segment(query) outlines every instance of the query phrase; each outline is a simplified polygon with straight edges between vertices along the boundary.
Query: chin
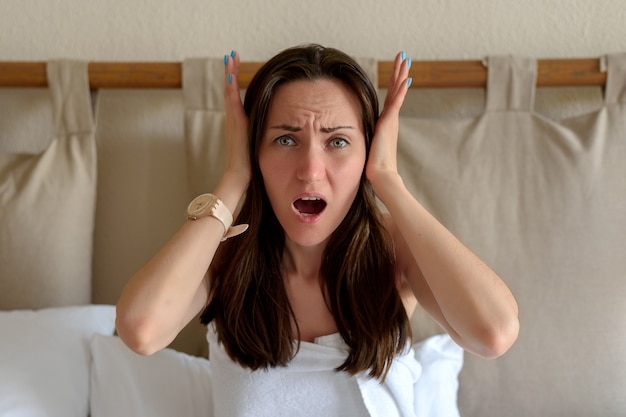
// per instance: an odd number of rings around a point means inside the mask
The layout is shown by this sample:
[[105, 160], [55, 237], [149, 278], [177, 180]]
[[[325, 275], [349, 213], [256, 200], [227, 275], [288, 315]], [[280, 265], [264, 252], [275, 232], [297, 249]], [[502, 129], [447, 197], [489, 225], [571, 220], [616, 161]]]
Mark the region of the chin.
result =
[[326, 233], [322, 233], [310, 231], [304, 231], [306, 232], [301, 231], [293, 231], [291, 232], [285, 231], [285, 235], [286, 239], [296, 245], [303, 247], [313, 247], [325, 244], [328, 240], [332, 232]]
[[318, 238], [314, 237], [308, 238], [304, 236], [299, 236], [295, 239], [287, 235], [287, 239], [294, 244], [301, 247], [314, 247], [319, 246], [324, 244], [328, 241], [328, 237], [324, 238]]

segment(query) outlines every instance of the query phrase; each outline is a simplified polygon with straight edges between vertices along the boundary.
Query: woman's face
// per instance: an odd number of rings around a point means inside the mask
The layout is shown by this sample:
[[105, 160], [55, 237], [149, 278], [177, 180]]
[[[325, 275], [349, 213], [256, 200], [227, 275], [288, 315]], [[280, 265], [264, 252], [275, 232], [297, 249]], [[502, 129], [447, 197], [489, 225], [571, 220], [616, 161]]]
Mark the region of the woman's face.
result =
[[330, 80], [296, 81], [279, 86], [274, 93], [266, 119], [266, 123], [259, 149], [259, 163], [267, 193], [273, 209], [286, 234], [287, 239], [300, 246], [312, 246], [324, 243], [345, 217], [357, 193], [366, 159], [366, 152], [360, 105], [355, 95], [338, 81]]

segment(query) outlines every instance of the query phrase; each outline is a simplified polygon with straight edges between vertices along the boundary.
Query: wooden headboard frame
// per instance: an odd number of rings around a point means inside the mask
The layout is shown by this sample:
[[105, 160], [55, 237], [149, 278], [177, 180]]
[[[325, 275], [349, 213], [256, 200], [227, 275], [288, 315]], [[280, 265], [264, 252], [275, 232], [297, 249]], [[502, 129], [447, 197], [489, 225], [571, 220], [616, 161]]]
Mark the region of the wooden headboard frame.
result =
[[[87, 64], [91, 89], [112, 88], [182, 88], [182, 62], [91, 62]], [[442, 88], [485, 87], [487, 80], [487, 69], [480, 60], [466, 60], [464, 61], [413, 61], [410, 72], [413, 82], [411, 88]], [[599, 58], [583, 58], [579, 59], [537, 59], [537, 86], [603, 86], [606, 81], [606, 73], [602, 72]], [[2, 61], [0, 65], [0, 87], [47, 87], [46, 62], [20, 62]], [[246, 87], [263, 62], [241, 62], [239, 81], [242, 88]], [[379, 87], [383, 88], [387, 86], [393, 67], [393, 62], [381, 60], [378, 64]]]

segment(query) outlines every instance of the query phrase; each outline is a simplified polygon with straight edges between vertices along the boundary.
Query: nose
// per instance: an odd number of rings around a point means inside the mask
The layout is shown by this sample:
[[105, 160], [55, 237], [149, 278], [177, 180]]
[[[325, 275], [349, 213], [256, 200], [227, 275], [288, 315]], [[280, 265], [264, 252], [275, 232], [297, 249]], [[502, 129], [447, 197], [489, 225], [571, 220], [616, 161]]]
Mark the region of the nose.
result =
[[325, 165], [323, 151], [311, 146], [302, 150], [298, 163], [297, 178], [301, 181], [308, 183], [314, 183], [324, 179], [326, 170]]

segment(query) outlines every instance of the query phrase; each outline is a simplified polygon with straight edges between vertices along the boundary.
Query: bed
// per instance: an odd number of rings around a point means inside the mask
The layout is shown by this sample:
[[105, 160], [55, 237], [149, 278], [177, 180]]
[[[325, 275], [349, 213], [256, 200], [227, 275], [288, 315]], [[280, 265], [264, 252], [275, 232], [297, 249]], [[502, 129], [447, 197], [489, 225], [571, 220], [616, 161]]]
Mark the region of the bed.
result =
[[[558, 68], [558, 62], [506, 56], [489, 57], [478, 63], [441, 63], [433, 76], [431, 63], [413, 63], [415, 83], [402, 110], [399, 155], [400, 172], [414, 195], [463, 241], [501, 275], [517, 297], [520, 307], [521, 332], [517, 343], [503, 358], [487, 361], [461, 352], [419, 308], [412, 318], [416, 347], [422, 366], [424, 415], [455, 416], [626, 416], [626, 399], [622, 393], [626, 380], [626, 260], [623, 254], [626, 238], [626, 54], [615, 54], [583, 62], [595, 66], [584, 87], [538, 86]], [[45, 86], [33, 81], [9, 86], [9, 71], [33, 75], [15, 63], [0, 63], [0, 239], [0, 416], [67, 416], [212, 415], [210, 365], [204, 327], [194, 320], [168, 348], [147, 358], [130, 352], [114, 334], [115, 302], [125, 281], [183, 223], [185, 206], [193, 196], [212, 189], [222, 168], [222, 59], [192, 59], [165, 68], [179, 68], [178, 80], [134, 86], [123, 83], [94, 85], [107, 67], [63, 59], [43, 64]], [[374, 79], [384, 78], [385, 63], [363, 58], [362, 63]], [[450, 64], [479, 77], [463, 84], [451, 75]], [[440, 79], [453, 79], [441, 90]]]

